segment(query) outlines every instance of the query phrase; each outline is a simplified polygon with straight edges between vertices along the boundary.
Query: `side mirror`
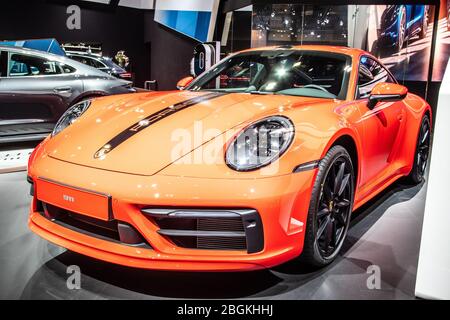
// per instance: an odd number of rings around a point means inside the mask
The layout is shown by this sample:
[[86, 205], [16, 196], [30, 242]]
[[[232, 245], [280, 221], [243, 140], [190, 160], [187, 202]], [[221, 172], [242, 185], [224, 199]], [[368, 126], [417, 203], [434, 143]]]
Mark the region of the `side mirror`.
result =
[[192, 82], [194, 78], [191, 76], [183, 78], [177, 82], [177, 89], [182, 90], [186, 87]]
[[378, 83], [372, 90], [369, 96], [368, 100], [368, 104], [369, 109], [373, 109], [376, 106], [378, 102], [393, 102], [403, 100], [406, 96], [408, 92], [407, 88], [401, 85], [392, 83]]

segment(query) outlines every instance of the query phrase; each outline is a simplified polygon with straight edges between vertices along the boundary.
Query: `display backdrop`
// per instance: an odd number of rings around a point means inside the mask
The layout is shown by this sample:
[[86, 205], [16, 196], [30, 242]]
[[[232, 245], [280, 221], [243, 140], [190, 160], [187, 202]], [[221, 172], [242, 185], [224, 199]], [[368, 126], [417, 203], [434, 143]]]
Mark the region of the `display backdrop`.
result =
[[438, 15], [439, 18], [438, 23], [438, 27], [436, 39], [436, 47], [434, 53], [434, 64], [432, 76], [432, 81], [442, 81], [445, 70], [449, 59], [450, 53], [450, 0], [440, 0], [440, 9]]
[[447, 245], [450, 241], [450, 234], [447, 230], [450, 223], [450, 216], [448, 213], [448, 192], [447, 185], [450, 178], [450, 171], [448, 165], [448, 161], [450, 154], [448, 146], [448, 137], [450, 134], [450, 127], [447, 125], [450, 120], [450, 111], [448, 107], [450, 103], [450, 67], [448, 67], [445, 73], [439, 95], [438, 107], [438, 111], [435, 115], [435, 124], [433, 138], [432, 156], [430, 161], [426, 203], [425, 205], [424, 216], [415, 291], [416, 296], [427, 299], [450, 299], [450, 252]]
[[[375, 55], [386, 65], [399, 81], [427, 81], [429, 72], [429, 66], [431, 55], [434, 19], [436, 6], [430, 5], [320, 5], [301, 4], [253, 4], [251, 47], [258, 47], [268, 45], [297, 44], [318, 44], [341, 45], [360, 48], [368, 51]], [[433, 80], [442, 80], [442, 76], [448, 57], [450, 44], [447, 40], [448, 24], [446, 14], [439, 22], [438, 38], [439, 40], [435, 58], [436, 64], [433, 70]], [[441, 8], [445, 7], [447, 13], [447, 0], [442, 0]]]
[[429, 63], [431, 52], [433, 18], [435, 6], [421, 5], [372, 5], [369, 9], [368, 44], [369, 51], [376, 56], [387, 66], [397, 79], [413, 81], [426, 81], [428, 76], [429, 69]]

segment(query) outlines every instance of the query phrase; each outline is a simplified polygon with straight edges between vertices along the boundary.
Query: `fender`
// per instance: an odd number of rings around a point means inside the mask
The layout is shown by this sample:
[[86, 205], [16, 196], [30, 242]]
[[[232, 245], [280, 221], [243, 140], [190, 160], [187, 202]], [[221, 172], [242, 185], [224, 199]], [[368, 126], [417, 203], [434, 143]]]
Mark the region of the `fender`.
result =
[[346, 136], [352, 139], [356, 147], [357, 168], [356, 177], [356, 182], [355, 186], [358, 186], [360, 181], [361, 171], [362, 164], [360, 155], [362, 146], [361, 145], [361, 140], [357, 131], [350, 127], [344, 127], [336, 132], [328, 142], [322, 152], [320, 159], [322, 159], [334, 144], [341, 138]]
[[409, 174], [413, 166], [414, 156], [415, 152], [415, 148], [410, 148], [411, 144], [415, 146], [418, 138], [421, 120], [427, 112], [430, 118], [431, 127], [431, 131], [433, 131], [433, 116], [431, 106], [427, 103], [422, 103], [423, 100], [417, 96], [413, 94], [407, 94], [411, 97], [416, 98], [417, 103], [408, 105], [405, 105], [406, 115], [406, 119], [405, 132], [411, 132], [415, 134], [404, 135], [404, 141], [403, 146], [400, 152], [403, 156], [403, 160], [405, 164], [404, 174], [406, 175]]

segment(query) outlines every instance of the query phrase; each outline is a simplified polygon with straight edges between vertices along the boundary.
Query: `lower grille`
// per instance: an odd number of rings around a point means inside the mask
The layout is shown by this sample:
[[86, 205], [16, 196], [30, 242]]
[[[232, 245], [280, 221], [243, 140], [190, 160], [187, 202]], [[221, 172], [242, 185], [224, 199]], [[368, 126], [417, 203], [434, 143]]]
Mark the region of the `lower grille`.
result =
[[150, 248], [149, 244], [145, 240], [138, 232], [135, 228], [128, 224], [118, 220], [104, 221], [86, 216], [45, 203], [42, 202], [37, 206], [41, 208], [41, 215], [55, 223], [64, 227], [89, 236], [117, 243], [128, 245]]
[[206, 231], [234, 231], [245, 232], [241, 216], [238, 218], [226, 218], [222, 219], [202, 218], [197, 218], [197, 230]]
[[218, 237], [197, 237], [197, 248], [200, 249], [218, 250], [222, 249], [239, 250], [246, 250], [247, 248], [246, 241], [245, 237], [234, 238]]
[[201, 209], [172, 209], [150, 208], [141, 211], [154, 222], [161, 229], [157, 232], [170, 240], [176, 245], [185, 248], [213, 250], [245, 250], [249, 253], [260, 252], [263, 248], [264, 242], [263, 238], [262, 225], [260, 218], [256, 211], [243, 209], [237, 210]]

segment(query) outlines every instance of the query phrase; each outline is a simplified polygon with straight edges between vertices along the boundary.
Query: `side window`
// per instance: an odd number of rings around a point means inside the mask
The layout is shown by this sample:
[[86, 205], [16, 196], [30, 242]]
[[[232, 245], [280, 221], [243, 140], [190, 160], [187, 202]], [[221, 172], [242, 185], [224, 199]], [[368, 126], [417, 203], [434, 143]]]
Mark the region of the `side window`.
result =
[[92, 59], [86, 57], [75, 55], [70, 56], [68, 57], [76, 61], [89, 66], [94, 66], [92, 60]]
[[86, 65], [99, 69], [100, 68], [105, 68], [106, 66], [104, 64], [97, 60], [89, 57], [76, 56], [72, 56], [71, 58]]
[[83, 63], [89, 66], [96, 68], [96, 65], [94, 60], [90, 58], [85, 57], [83, 60]]
[[5, 77], [7, 76], [8, 58], [8, 53], [5, 51], [0, 51], [0, 77]]
[[67, 73], [71, 73], [76, 72], [74, 68], [57, 61], [53, 61], [43, 58], [35, 56], [19, 54], [11, 54], [8, 69], [9, 67], [9, 77], [25, 76], [48, 75], [55, 75]]
[[86, 64], [83, 59], [82, 57], [75, 55], [68, 55], [69, 58], [81, 63]]
[[24, 76], [30, 76], [46, 74], [55, 74], [62, 73], [56, 63], [39, 57], [19, 54], [13, 54], [10, 56], [9, 67], [9, 77]]
[[61, 69], [62, 73], [66, 74], [70, 73], [74, 73], [76, 70], [76, 69], [66, 64], [60, 63], [58, 62], [59, 65]]
[[92, 66], [98, 69], [105, 68], [106, 68], [106, 65], [101, 62], [101, 61], [94, 59], [92, 59]]
[[385, 68], [378, 63], [372, 59], [365, 56], [361, 58], [359, 67], [358, 88], [358, 98], [366, 98], [370, 93], [375, 85], [378, 83], [384, 82], [395, 83], [395, 81], [390, 75]]

